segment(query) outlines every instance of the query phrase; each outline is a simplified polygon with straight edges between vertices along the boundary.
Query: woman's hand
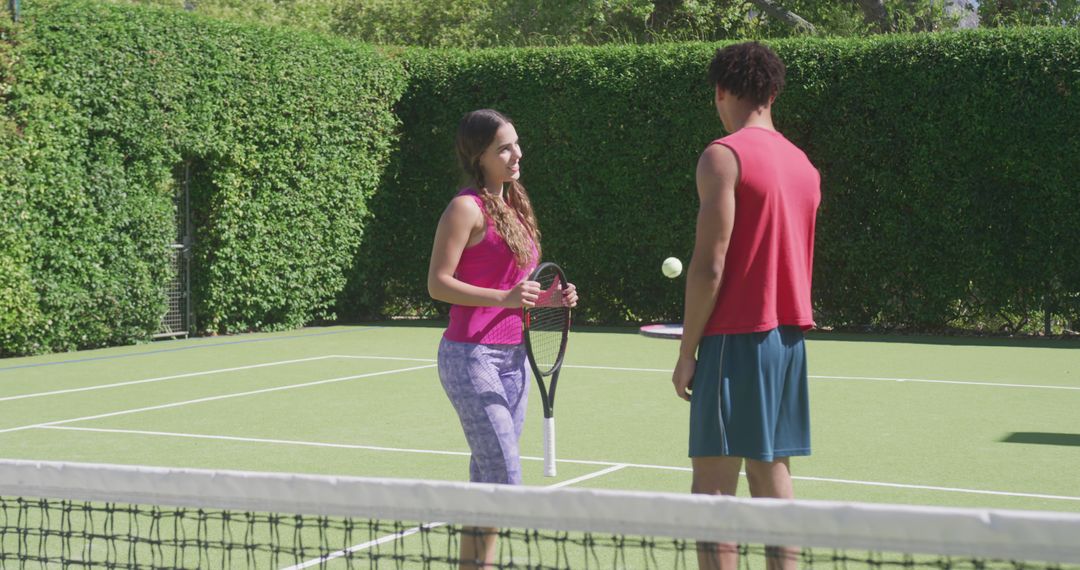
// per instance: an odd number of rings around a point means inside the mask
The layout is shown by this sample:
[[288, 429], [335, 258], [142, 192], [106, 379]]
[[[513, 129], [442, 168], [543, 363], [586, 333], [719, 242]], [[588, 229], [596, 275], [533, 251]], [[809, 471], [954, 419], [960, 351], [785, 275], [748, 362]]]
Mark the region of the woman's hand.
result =
[[510, 290], [506, 292], [506, 296], [502, 305], [506, 307], [513, 308], [534, 307], [541, 292], [541, 287], [539, 282], [527, 280], [523, 280], [516, 285]]
[[578, 296], [576, 286], [571, 283], [567, 283], [567, 287], [563, 291], [563, 305], [571, 308], [576, 307], [578, 300]]

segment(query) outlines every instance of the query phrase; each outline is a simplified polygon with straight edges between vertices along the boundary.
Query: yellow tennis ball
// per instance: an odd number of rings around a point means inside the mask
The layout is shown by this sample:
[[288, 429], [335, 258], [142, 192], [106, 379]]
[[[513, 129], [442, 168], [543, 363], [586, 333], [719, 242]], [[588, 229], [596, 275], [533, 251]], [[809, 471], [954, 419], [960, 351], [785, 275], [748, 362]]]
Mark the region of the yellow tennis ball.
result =
[[680, 259], [673, 257], [669, 257], [662, 262], [662, 273], [669, 278], [677, 278], [681, 273], [683, 268]]

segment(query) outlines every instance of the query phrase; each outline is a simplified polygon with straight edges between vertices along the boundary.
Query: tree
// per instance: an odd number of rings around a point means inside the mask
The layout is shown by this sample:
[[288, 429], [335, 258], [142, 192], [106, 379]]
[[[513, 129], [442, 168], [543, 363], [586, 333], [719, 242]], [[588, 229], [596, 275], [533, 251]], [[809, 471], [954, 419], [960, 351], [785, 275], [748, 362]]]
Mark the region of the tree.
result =
[[797, 14], [786, 9], [777, 2], [773, 0], [754, 0], [752, 2], [770, 16], [777, 19], [795, 30], [802, 32], [811, 33], [815, 33], [815, 27], [810, 23]]
[[336, 14], [337, 19], [332, 29], [339, 34], [368, 41], [429, 46], [452, 46], [469, 47], [623, 43], [644, 43], [656, 41], [712, 40], [751, 35], [756, 23], [746, 17], [750, 2], [742, 0], [370, 0], [349, 0]]
[[335, 11], [350, 0], [109, 0], [115, 3], [149, 5], [191, 11], [227, 20], [289, 26], [319, 32], [330, 33]]
[[857, 0], [858, 4], [864, 15], [867, 23], [873, 29], [878, 32], [886, 32], [890, 29], [888, 12], [883, 0]]
[[341, 35], [372, 43], [448, 47], [538, 46], [699, 40], [707, 41], [811, 35], [822, 36], [862, 36], [881, 33], [934, 31], [954, 28], [976, 16], [986, 26], [1038, 25], [1080, 25], [1080, 0], [979, 0], [890, 0], [107, 0], [114, 2], [158, 5], [190, 10], [226, 19], [284, 25]]
[[1076, 0], [983, 0], [979, 2], [978, 12], [982, 25], [993, 27], [1024, 25], [1072, 26], [1080, 25], [1080, 1]]

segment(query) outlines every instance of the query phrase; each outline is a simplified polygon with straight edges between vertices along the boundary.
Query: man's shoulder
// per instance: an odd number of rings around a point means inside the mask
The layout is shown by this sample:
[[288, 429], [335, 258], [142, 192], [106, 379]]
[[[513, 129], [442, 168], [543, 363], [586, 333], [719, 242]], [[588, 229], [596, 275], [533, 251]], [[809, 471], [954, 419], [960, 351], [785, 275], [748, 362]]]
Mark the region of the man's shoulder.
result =
[[733, 167], [737, 169], [738, 165], [738, 161], [737, 154], [734, 149], [724, 143], [723, 139], [719, 139], [708, 145], [703, 151], [699, 159], [699, 168], [704, 168], [710, 171], [716, 171]]
[[746, 126], [715, 140], [714, 142], [735, 141], [749, 139], [782, 137], [783, 135], [778, 131], [763, 127], [755, 126]]
[[711, 152], [723, 154], [723, 151], [716, 149], [725, 149], [732, 154], [733, 157], [737, 157], [742, 154], [760, 146], [768, 141], [761, 139], [761, 129], [742, 128], [734, 132], [711, 141], [705, 150]]
[[725, 146], [731, 149], [740, 160], [753, 158], [754, 156], [771, 157], [783, 157], [784, 162], [794, 159], [800, 159], [810, 164], [809, 158], [803, 149], [786, 137], [779, 131], [762, 128], [747, 127], [713, 141], [710, 146]]
[[732, 149], [722, 144], [710, 144], [702, 153], [698, 161], [696, 174], [698, 193], [703, 202], [722, 195], [727, 191], [734, 191], [740, 177], [740, 170], [739, 159]]

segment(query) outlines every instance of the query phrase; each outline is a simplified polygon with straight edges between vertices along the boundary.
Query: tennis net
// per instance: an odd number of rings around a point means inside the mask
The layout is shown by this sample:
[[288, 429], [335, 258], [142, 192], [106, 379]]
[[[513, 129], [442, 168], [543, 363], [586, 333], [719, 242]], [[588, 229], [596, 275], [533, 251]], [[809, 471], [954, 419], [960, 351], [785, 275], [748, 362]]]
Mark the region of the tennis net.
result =
[[676, 494], [502, 486], [447, 482], [6, 460], [0, 462], [0, 568], [458, 568], [461, 541], [472, 540], [472, 527], [498, 528], [495, 568], [561, 569], [598, 568], [637, 569], [698, 568], [697, 547], [707, 541], [737, 544], [740, 568], [784, 567], [774, 556], [786, 557], [790, 568], [1080, 568], [1080, 515], [1048, 512], [936, 508], [812, 501], [753, 500]]

